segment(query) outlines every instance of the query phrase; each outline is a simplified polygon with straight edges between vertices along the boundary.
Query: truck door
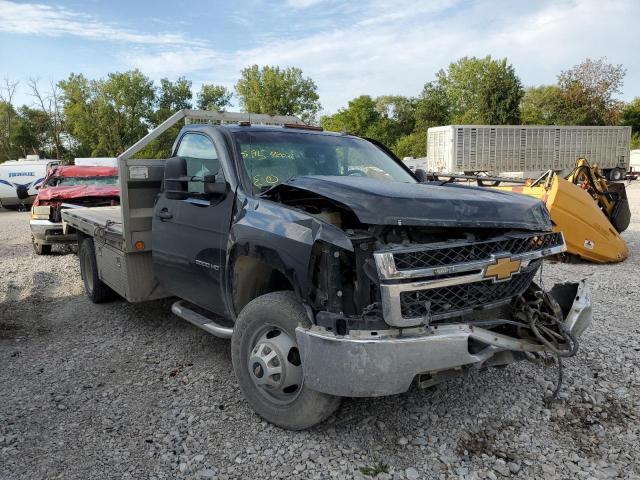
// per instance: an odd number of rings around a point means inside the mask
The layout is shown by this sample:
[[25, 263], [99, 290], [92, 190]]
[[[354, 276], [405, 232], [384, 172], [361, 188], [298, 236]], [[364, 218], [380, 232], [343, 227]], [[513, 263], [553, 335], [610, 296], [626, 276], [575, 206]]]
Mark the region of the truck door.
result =
[[[154, 208], [153, 227], [153, 260], [155, 273], [163, 286], [175, 295], [216, 313], [224, 314], [223, 292], [226, 249], [233, 202], [233, 191], [212, 199], [203, 199], [204, 185], [203, 181], [192, 181], [187, 183], [188, 191], [194, 195], [183, 199], [170, 199], [162, 192]], [[202, 132], [187, 132], [180, 138], [176, 155], [185, 159], [187, 166], [187, 176], [202, 178], [206, 175], [216, 174], [216, 182], [225, 182], [224, 175], [217, 149], [212, 139]]]

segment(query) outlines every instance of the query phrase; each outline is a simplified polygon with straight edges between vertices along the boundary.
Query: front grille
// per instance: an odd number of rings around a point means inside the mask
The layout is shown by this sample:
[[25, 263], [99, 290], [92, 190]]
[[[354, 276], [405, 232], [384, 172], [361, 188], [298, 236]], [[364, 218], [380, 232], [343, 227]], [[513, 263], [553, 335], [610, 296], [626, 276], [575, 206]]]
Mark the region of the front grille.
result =
[[540, 262], [532, 262], [527, 269], [513, 276], [510, 280], [495, 283], [491, 280], [416, 291], [401, 292], [400, 299], [402, 318], [415, 318], [424, 317], [428, 315], [433, 319], [455, 316], [456, 314], [475, 309], [479, 309], [501, 301], [507, 301], [514, 297], [523, 293], [533, 279]]
[[399, 271], [438, 267], [490, 259], [493, 254], [508, 252], [513, 255], [542, 250], [563, 245], [563, 239], [561, 234], [556, 232], [520, 237], [504, 237], [483, 242], [466, 244], [450, 247], [444, 246], [418, 251], [407, 251], [394, 253], [395, 267]]

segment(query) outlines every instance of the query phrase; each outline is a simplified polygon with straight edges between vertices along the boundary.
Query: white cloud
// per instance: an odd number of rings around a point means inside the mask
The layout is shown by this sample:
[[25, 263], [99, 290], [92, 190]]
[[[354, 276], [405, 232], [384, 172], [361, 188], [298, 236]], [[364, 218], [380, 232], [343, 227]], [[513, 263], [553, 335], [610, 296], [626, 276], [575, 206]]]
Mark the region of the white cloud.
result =
[[322, 2], [324, 0], [286, 0], [286, 5], [291, 8], [302, 9], [311, 7], [316, 5]]
[[140, 44], [169, 45], [186, 44], [195, 43], [191, 41], [187, 41], [181, 34], [165, 33], [156, 34], [150, 33], [138, 33], [102, 22], [88, 15], [76, 12], [62, 7], [33, 3], [18, 3], [6, 0], [0, 0], [0, 32], [59, 37], [69, 35], [94, 40]]
[[[186, 75], [196, 84], [207, 81], [233, 86], [241, 68], [255, 63], [299, 67], [317, 83], [325, 111], [333, 112], [360, 94], [379, 95], [393, 93], [408, 95], [418, 95], [425, 82], [432, 80], [439, 69], [465, 55], [508, 57], [525, 85], [553, 83], [558, 73], [588, 57], [607, 56], [611, 62], [624, 64], [628, 69], [624, 91], [625, 100], [639, 95], [640, 67], [633, 38], [635, 20], [640, 16], [640, 2], [636, 0], [578, 0], [526, 2], [514, 2], [510, 0], [478, 0], [471, 2], [456, 0], [436, 0], [421, 2], [413, 0], [372, 0], [354, 3], [341, 0], [281, 0], [296, 10], [315, 7], [297, 16], [296, 30], [281, 32], [266, 27], [249, 37], [255, 47], [233, 46], [222, 52], [206, 41], [189, 41], [179, 34], [133, 32], [68, 9], [38, 4], [22, 4], [0, 0], [0, 31], [60, 36], [70, 35], [125, 44], [116, 54], [121, 63], [115, 67], [138, 68], [154, 77]], [[278, 15], [286, 19], [295, 14], [282, 9]], [[240, 25], [242, 18], [231, 16], [226, 20]]]
[[176, 77], [182, 75], [187, 75], [192, 72], [209, 69], [211, 65], [218, 64], [225, 59], [211, 49], [204, 47], [182, 46], [171, 48], [150, 50], [142, 48], [135, 48], [124, 51], [119, 54], [119, 58], [127, 68], [138, 68], [144, 73], [155, 77], [160, 76]]
[[634, 21], [640, 14], [640, 2], [633, 0], [603, 2], [596, 0], [576, 0], [564, 2], [542, 2], [481, 1], [456, 5], [455, 1], [432, 2], [424, 7], [411, 7], [415, 3], [406, 0], [392, 3], [373, 2], [369, 8], [361, 8], [366, 14], [350, 27], [327, 31], [291, 41], [272, 41], [255, 48], [234, 53], [238, 66], [254, 63], [298, 66], [317, 83], [325, 111], [333, 111], [345, 105], [349, 99], [361, 94], [378, 95], [392, 93], [416, 95], [440, 68], [465, 55], [507, 57], [514, 65], [525, 85], [556, 82], [556, 74], [588, 57], [607, 56], [610, 61], [625, 64], [629, 69], [626, 81], [628, 96], [639, 95], [631, 90], [640, 84], [640, 72], [634, 45], [630, 40]]

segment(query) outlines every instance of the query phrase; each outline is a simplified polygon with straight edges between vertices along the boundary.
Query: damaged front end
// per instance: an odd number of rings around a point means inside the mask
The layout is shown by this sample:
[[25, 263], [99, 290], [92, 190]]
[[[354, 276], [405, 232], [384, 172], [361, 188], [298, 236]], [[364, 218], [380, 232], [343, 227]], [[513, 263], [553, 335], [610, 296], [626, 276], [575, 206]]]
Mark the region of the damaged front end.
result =
[[457, 371], [509, 364], [532, 354], [547, 352], [560, 357], [573, 356], [578, 350], [577, 338], [591, 323], [590, 294], [585, 282], [557, 284], [547, 293], [533, 281], [545, 257], [565, 250], [563, 234], [544, 231], [445, 232], [448, 238], [441, 238], [442, 231], [388, 228], [346, 229], [354, 246], [354, 252], [346, 252], [326, 244], [317, 248], [312, 269], [314, 290], [309, 295], [315, 314], [315, 325], [309, 328], [298, 327], [296, 333], [304, 367], [305, 383], [313, 389], [338, 396], [380, 396], [405, 392], [417, 377], [424, 386], [437, 383]]

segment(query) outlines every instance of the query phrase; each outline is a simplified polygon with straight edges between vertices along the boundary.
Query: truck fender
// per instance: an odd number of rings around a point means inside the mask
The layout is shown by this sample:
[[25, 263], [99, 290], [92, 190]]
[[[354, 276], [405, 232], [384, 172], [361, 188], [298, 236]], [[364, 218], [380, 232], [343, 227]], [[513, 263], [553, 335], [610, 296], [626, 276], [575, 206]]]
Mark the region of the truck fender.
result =
[[238, 258], [251, 258], [263, 265], [266, 265], [283, 276], [300, 300], [304, 303], [310, 289], [309, 265], [314, 245], [317, 241], [322, 241], [353, 252], [353, 245], [343, 231], [302, 212], [267, 201], [253, 200], [244, 205], [231, 228], [227, 260], [227, 302], [235, 311], [237, 306], [234, 300], [234, 272]]

